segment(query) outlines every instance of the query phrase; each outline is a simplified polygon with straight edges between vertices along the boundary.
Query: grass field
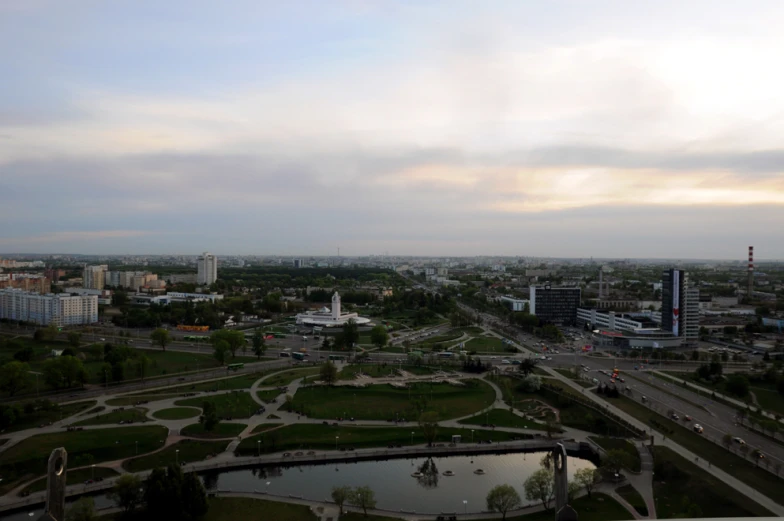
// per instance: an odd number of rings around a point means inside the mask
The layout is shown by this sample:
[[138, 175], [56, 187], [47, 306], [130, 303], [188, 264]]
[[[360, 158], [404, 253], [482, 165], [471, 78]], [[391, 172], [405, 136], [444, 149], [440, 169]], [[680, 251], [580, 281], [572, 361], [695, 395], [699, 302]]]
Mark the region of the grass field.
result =
[[192, 418], [199, 416], [201, 412], [199, 409], [187, 407], [175, 407], [160, 410], [153, 413], [153, 416], [158, 419], [169, 420], [176, 420]]
[[486, 413], [481, 413], [475, 416], [460, 421], [461, 424], [476, 425], [490, 424], [499, 427], [503, 427], [525, 429], [545, 430], [545, 426], [532, 420], [522, 418], [510, 412], [506, 409], [493, 409]]
[[147, 409], [141, 408], [131, 408], [122, 410], [116, 410], [71, 424], [76, 426], [95, 425], [119, 424], [121, 421], [125, 423], [141, 423], [151, 421], [146, 417]]
[[[358, 427], [347, 425], [336, 426], [316, 424], [294, 424], [244, 438], [235, 452], [240, 455], [254, 455], [257, 450], [257, 440], [261, 440], [261, 453], [291, 450], [335, 450], [336, 436], [338, 437], [338, 447], [386, 447], [390, 444], [411, 445], [413, 432], [413, 444], [422, 446], [425, 442], [421, 428], [415, 427], [402, 428], [394, 427]], [[527, 439], [531, 436], [498, 431], [475, 429], [474, 440], [508, 441], [516, 438]], [[471, 443], [471, 429], [465, 428], [461, 429], [438, 427], [436, 443], [449, 443], [452, 435], [461, 435], [464, 443]]]
[[290, 521], [316, 521], [320, 518], [312, 513], [308, 506], [277, 502], [248, 498], [211, 498], [209, 510], [202, 521], [267, 521], [271, 520]]
[[282, 392], [276, 389], [272, 389], [270, 390], [261, 390], [257, 391], [257, 397], [266, 403], [270, 403], [274, 399], [275, 399], [283, 394]]
[[[784, 400], [781, 395], [776, 391], [776, 382], [756, 381], [749, 381], [749, 390], [754, 393], [761, 408], [776, 414], [784, 415]], [[701, 386], [707, 389], [712, 390], [730, 397], [743, 401], [751, 398], [748, 396], [743, 398], [733, 395], [726, 390], [725, 381], [721, 381], [715, 384], [700, 379], [692, 372], [686, 373], [667, 371], [666, 373], [675, 377]], [[748, 377], [748, 374], [738, 373]]]
[[295, 380], [308, 376], [317, 375], [320, 373], [320, 366], [315, 366], [311, 367], [306, 367], [285, 371], [266, 378], [262, 382], [262, 386], [286, 386]]
[[137, 402], [142, 401], [152, 402], [182, 396], [182, 393], [175, 393], [177, 394], [166, 395], [162, 394], [156, 395], [137, 395], [114, 398], [105, 401], [108, 406], [134, 406]]
[[648, 509], [644, 499], [636, 489], [631, 485], [626, 485], [616, 489], [616, 493], [624, 499], [642, 516], [647, 517], [648, 515]]
[[[506, 403], [514, 405], [518, 409], [527, 414], [541, 405], [531, 400], [536, 400], [556, 408], [559, 412], [561, 425], [599, 434], [605, 436], [630, 436], [630, 431], [602, 412], [571, 401], [544, 388], [535, 393], [526, 393], [517, 389], [518, 381], [510, 377], [502, 377], [492, 379], [501, 386]], [[549, 384], [553, 385], [569, 396], [578, 396], [573, 390], [557, 380], [551, 379], [545, 381]], [[537, 420], [544, 421], [555, 418], [550, 412], [536, 416]]]
[[568, 369], [555, 369], [555, 371], [564, 376], [574, 381], [579, 385], [585, 388], [590, 388], [596, 385], [591, 382], [581, 378], [580, 374]]
[[422, 383], [412, 384], [409, 389], [398, 389], [388, 385], [373, 385], [365, 388], [343, 387], [312, 387], [300, 388], [294, 397], [293, 407], [313, 418], [324, 418], [353, 417], [358, 419], [377, 420], [395, 419], [396, 415], [412, 420], [418, 417], [414, 401], [420, 399], [427, 401], [427, 410], [437, 411], [441, 420], [469, 415], [489, 406], [494, 402], [495, 394], [492, 388], [485, 383], [477, 380], [465, 381], [465, 386], [459, 387], [444, 383], [438, 384]]
[[199, 397], [176, 401], [175, 405], [180, 406], [201, 408], [204, 402], [210, 402], [215, 405], [217, 413], [220, 418], [248, 418], [258, 409], [259, 405], [253, 400], [248, 392], [236, 391], [219, 395]]
[[[97, 466], [93, 468], [86, 468], [75, 470], [68, 470], [66, 476], [67, 485], [74, 485], [83, 483], [87, 480], [101, 478], [109, 478], [117, 476], [118, 472], [109, 468]], [[24, 488], [22, 492], [27, 493], [39, 492], [46, 490], [47, 478], [40, 478]]]
[[245, 374], [238, 376], [205, 382], [166, 388], [153, 391], [147, 391], [133, 394], [128, 396], [152, 396], [161, 394], [169, 396], [193, 392], [210, 392], [226, 390], [231, 390], [250, 389], [253, 383], [272, 371], [265, 372], [257, 372], [250, 374]]
[[133, 459], [127, 460], [123, 463], [123, 468], [131, 472], [137, 472], [158, 467], [165, 467], [170, 464], [179, 462], [179, 464], [206, 460], [209, 455], [220, 453], [227, 447], [227, 441], [206, 441], [185, 439], [167, 447], [160, 451]]
[[344, 514], [340, 517], [340, 521], [401, 521], [401, 518], [396, 518], [384, 516], [380, 516], [372, 515], [368, 514], [367, 516], [360, 512], [344, 512]]
[[772, 516], [767, 510], [722, 481], [690, 462], [667, 447], [655, 446], [653, 450], [655, 464], [653, 489], [658, 519], [673, 518], [686, 513], [684, 507], [684, 496], [691, 503], [695, 504], [701, 509], [700, 517], [739, 517]]
[[475, 351], [479, 353], [486, 352], [500, 353], [504, 352], [505, 343], [504, 345], [501, 339], [493, 336], [481, 336], [472, 339], [465, 343], [465, 350], [471, 351]]
[[338, 380], [351, 380], [355, 379], [357, 374], [361, 373], [373, 377], [385, 377], [390, 376], [395, 377], [399, 376], [398, 369], [401, 369], [415, 375], [428, 375], [433, 373], [433, 369], [429, 367], [410, 365], [386, 364], [353, 364], [345, 367], [338, 373]]
[[[598, 493], [593, 493], [590, 500], [587, 496], [583, 496], [570, 503], [571, 505], [579, 514], [579, 521], [619, 521], [631, 519], [633, 516], [622, 505], [612, 498], [604, 494]], [[506, 521], [552, 521], [554, 517], [554, 510], [547, 510], [525, 515], [515, 516], [507, 516]], [[480, 521], [491, 521], [489, 519]]]
[[252, 431], [252, 434], [254, 434], [267, 431], [274, 428], [279, 427], [284, 424], [280, 423], [265, 423], [257, 425], [256, 425]]
[[61, 405], [48, 411], [39, 410], [35, 411], [30, 414], [24, 414], [15, 421], [15, 423], [5, 429], [5, 432], [9, 433], [36, 427], [43, 424], [46, 425], [52, 422], [58, 421], [69, 417], [91, 408], [98, 402], [94, 400]]
[[629, 470], [636, 472], [641, 472], [641, 461], [639, 453], [635, 446], [632, 443], [625, 439], [603, 437], [597, 436], [593, 436], [589, 438], [596, 443], [606, 451], [613, 450], [621, 450], [625, 452], [629, 455], [631, 463], [631, 467]]
[[138, 426], [100, 429], [37, 435], [26, 439], [3, 452], [0, 464], [0, 474], [4, 478], [0, 488], [0, 494], [4, 494], [21, 480], [28, 480], [44, 474], [46, 470], [46, 463], [52, 450], [58, 447], [67, 447], [69, 467], [76, 467], [134, 456], [137, 445], [139, 454], [147, 453], [162, 447], [168, 433], [167, 428], [160, 426]]
[[246, 424], [221, 422], [217, 424], [213, 431], [209, 432], [205, 430], [202, 424], [198, 423], [189, 425], [181, 429], [181, 435], [194, 437], [197, 438], [210, 439], [229, 438], [238, 436], [247, 426]]
[[[666, 424], [673, 430], [666, 436], [701, 458], [712, 462], [712, 464], [770, 497], [778, 497], [784, 486], [784, 480], [761, 468], [756, 468], [753, 463], [733, 454], [716, 444], [705, 440], [705, 438], [674, 422]], [[664, 417], [648, 409], [644, 406], [626, 397], [615, 399], [606, 399], [615, 406], [646, 424], [650, 425], [652, 420], [661, 423], [665, 421]]]

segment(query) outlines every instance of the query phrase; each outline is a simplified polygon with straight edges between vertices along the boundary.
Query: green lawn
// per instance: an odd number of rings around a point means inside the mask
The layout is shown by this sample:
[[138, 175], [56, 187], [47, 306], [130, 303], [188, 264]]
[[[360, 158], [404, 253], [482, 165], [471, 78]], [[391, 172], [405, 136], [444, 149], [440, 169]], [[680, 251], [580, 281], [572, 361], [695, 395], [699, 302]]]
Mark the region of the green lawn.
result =
[[648, 509], [644, 499], [636, 489], [631, 485], [626, 485], [616, 489], [616, 493], [623, 498], [642, 516], [647, 517], [648, 515]]
[[[571, 503], [572, 507], [578, 512], [579, 521], [620, 521], [632, 519], [633, 515], [626, 510], [622, 505], [612, 498], [604, 494], [598, 493], [593, 493], [591, 499], [586, 496], [582, 496]], [[554, 517], [554, 512], [550, 510], [524, 515], [507, 517], [507, 521], [552, 521]], [[498, 521], [496, 517], [493, 521]], [[492, 521], [488, 519], [483, 521]]]
[[284, 424], [280, 423], [263, 423], [263, 424], [256, 425], [252, 431], [253, 435], [254, 434], [267, 431], [273, 428], [279, 427], [280, 426]]
[[386, 377], [390, 376], [395, 377], [399, 376], [398, 369], [401, 369], [415, 375], [428, 375], [433, 373], [433, 369], [429, 367], [409, 365], [385, 364], [353, 364], [345, 367], [338, 373], [338, 380], [351, 380], [355, 379], [357, 374], [361, 373], [373, 377]]
[[128, 460], [123, 463], [123, 468], [131, 472], [137, 472], [158, 467], [165, 467], [172, 463], [188, 463], [205, 460], [208, 456], [222, 452], [227, 446], [227, 441], [208, 441], [184, 439], [157, 452]]
[[263, 390], [257, 391], [257, 395], [259, 399], [260, 399], [266, 403], [271, 403], [272, 400], [277, 398], [283, 394], [282, 392], [276, 389], [272, 389], [270, 390]]
[[596, 385], [589, 381], [582, 379], [580, 373], [576, 373], [572, 370], [568, 369], [555, 369], [555, 371], [564, 376], [574, 381], [582, 387], [587, 388], [595, 386]]
[[486, 352], [492, 352], [497, 353], [506, 351], [504, 348], [509, 346], [507, 344], [503, 344], [501, 339], [493, 336], [481, 336], [472, 339], [465, 343], [464, 349], [468, 351], [475, 351], [479, 353]]
[[210, 498], [210, 507], [203, 521], [267, 521], [271, 520], [290, 521], [316, 521], [320, 518], [312, 513], [308, 506], [300, 505], [249, 498]]
[[[101, 478], [109, 478], [117, 476], [118, 472], [109, 468], [97, 466], [93, 468], [86, 468], [75, 470], [68, 470], [66, 477], [67, 485], [74, 485], [83, 483], [87, 480]], [[46, 490], [47, 478], [40, 478], [25, 487], [22, 492], [27, 493], [39, 492]]]
[[308, 376], [317, 375], [320, 373], [320, 366], [316, 366], [312, 367], [306, 367], [285, 371], [265, 378], [262, 382], [262, 386], [286, 386], [295, 380]]
[[175, 393], [177, 394], [163, 395], [164, 394], [156, 395], [132, 395], [106, 400], [106, 404], [110, 406], [132, 406], [141, 401], [152, 402], [163, 400], [171, 398], [175, 398], [182, 395], [182, 393]]
[[[769, 382], [758, 380], [752, 380], [747, 373], [732, 373], [735, 374], [741, 374], [747, 377], [750, 381], [749, 390], [754, 393], [757, 398], [760, 407], [772, 413], [784, 415], [784, 400], [781, 395], [777, 392], [775, 382]], [[701, 386], [741, 401], [750, 400], [750, 396], [741, 398], [726, 391], [725, 380], [714, 383], [699, 379], [693, 372], [683, 373], [679, 373], [668, 371], [666, 373], [678, 378]]]
[[251, 374], [247, 374], [205, 382], [164, 388], [152, 391], [146, 391], [133, 394], [128, 396], [152, 396], [162, 394], [171, 396], [193, 392], [211, 392], [225, 390], [232, 390], [249, 389], [257, 380], [272, 372], [269, 371], [265, 372], [256, 372]]
[[237, 391], [216, 395], [199, 397], [176, 401], [175, 405], [180, 406], [201, 408], [205, 401], [213, 403], [216, 407], [217, 413], [220, 418], [249, 418], [258, 409], [259, 405], [253, 400], [248, 392]]
[[68, 464], [71, 468], [90, 464], [116, 460], [135, 455], [137, 445], [139, 454], [150, 452], [163, 446], [169, 430], [161, 426], [138, 426], [88, 430], [72, 432], [63, 432], [33, 436], [26, 439], [3, 452], [0, 464], [0, 474], [4, 478], [0, 488], [0, 494], [4, 494], [21, 480], [30, 480], [45, 473], [48, 458], [53, 448], [66, 447], [68, 451]]
[[467, 419], [461, 420], [459, 423], [463, 424], [476, 425], [490, 424], [499, 427], [503, 427], [525, 429], [545, 430], [545, 426], [532, 420], [524, 419], [512, 413], [507, 409], [493, 409], [486, 413], [482, 413]]
[[519, 381], [511, 377], [502, 376], [492, 379], [501, 387], [506, 403], [511, 404], [516, 408], [527, 414], [533, 414], [538, 421], [545, 421], [549, 419], [555, 421], [552, 412], [534, 413], [537, 407], [541, 407], [540, 401], [555, 408], [559, 411], [561, 425], [607, 436], [630, 436], [631, 434], [626, 428], [600, 410], [590, 408], [582, 404], [571, 401], [567, 397], [580, 398], [573, 390], [555, 379], [543, 380], [549, 385], [554, 385], [568, 396], [564, 397], [544, 388], [535, 393], [526, 393], [518, 390]]
[[166, 420], [176, 420], [192, 418], [199, 416], [202, 413], [199, 409], [187, 407], [176, 407], [159, 410], [152, 414], [156, 418]]
[[[655, 463], [653, 488], [657, 514], [660, 519], [679, 517], [679, 514], [686, 514], [685, 502], [696, 504], [700, 508], [700, 517], [740, 517], [773, 516], [773, 514], [719, 479], [693, 464], [667, 447], [655, 446], [653, 450]], [[770, 497], [777, 498], [778, 494]]]
[[622, 450], [628, 454], [632, 463], [630, 470], [636, 472], [641, 472], [641, 461], [639, 453], [635, 445], [626, 439], [602, 437], [598, 436], [593, 436], [589, 438], [596, 443], [606, 451], [613, 450]]
[[48, 410], [38, 410], [34, 411], [30, 414], [24, 414], [20, 417], [16, 419], [15, 423], [5, 429], [5, 432], [9, 433], [45, 425], [75, 415], [92, 407], [98, 402], [94, 400], [61, 405], [54, 404], [54, 407]]
[[213, 431], [207, 432], [201, 423], [197, 423], [189, 425], [181, 429], [181, 434], [184, 436], [207, 439], [212, 439], [229, 438], [238, 436], [247, 426], [246, 424], [221, 422], [216, 425]]
[[[261, 440], [261, 451], [265, 453], [289, 450], [335, 450], [335, 436], [339, 437], [338, 446], [359, 448], [366, 447], [386, 447], [390, 444], [410, 445], [413, 431], [413, 444], [422, 446], [425, 442], [421, 429], [417, 427], [402, 428], [394, 427], [374, 427], [336, 426], [317, 424], [294, 424], [244, 438], [235, 452], [239, 455], [254, 455], [257, 450], [257, 440]], [[474, 440], [507, 441], [517, 438], [528, 439], [532, 436], [480, 429], [475, 429]], [[471, 429], [462, 429], [438, 427], [436, 443], [450, 443], [452, 435], [461, 435], [464, 443], [471, 443]]]
[[455, 386], [445, 383], [423, 383], [411, 384], [409, 389], [399, 389], [386, 384], [357, 388], [345, 386], [337, 387], [314, 386], [299, 389], [294, 397], [293, 408], [315, 418], [324, 418], [353, 417], [358, 419], [377, 420], [393, 419], [397, 416], [413, 420], [418, 417], [415, 406], [415, 400], [426, 400], [428, 410], [437, 411], [442, 420], [469, 415], [489, 406], [494, 402], [495, 394], [490, 386], [478, 380], [467, 380], [464, 386]]
[[[344, 512], [344, 514], [340, 517], [340, 521], [401, 521], [401, 518], [397, 518], [384, 516], [377, 516], [368, 514], [367, 516], [360, 512]], [[347, 508], [351, 505], [346, 505]]]
[[77, 422], [70, 424], [76, 426], [96, 425], [119, 424], [120, 422], [127, 423], [141, 423], [151, 421], [146, 417], [147, 409], [143, 408], [131, 408], [122, 410], [116, 410]]
[[707, 441], [702, 436], [679, 424], [668, 420], [629, 398], [608, 399], [599, 394], [610, 403], [646, 424], [651, 425], [652, 420], [661, 425], [666, 425], [671, 432], [667, 433], [667, 437], [701, 458], [710, 461], [714, 465], [770, 497], [778, 497], [784, 485], [784, 480], [761, 468], [756, 468], [753, 463], [731, 453], [717, 444]]

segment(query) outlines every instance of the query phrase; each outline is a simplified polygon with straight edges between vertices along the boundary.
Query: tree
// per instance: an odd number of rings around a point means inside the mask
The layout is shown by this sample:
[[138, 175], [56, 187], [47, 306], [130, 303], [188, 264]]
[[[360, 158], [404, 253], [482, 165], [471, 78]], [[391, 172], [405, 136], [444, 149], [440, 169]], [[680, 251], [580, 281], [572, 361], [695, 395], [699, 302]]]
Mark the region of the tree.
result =
[[606, 455], [602, 459], [602, 466], [607, 472], [615, 474], [620, 472], [624, 468], [631, 468], [632, 463], [630, 455], [626, 451], [619, 449], [611, 449], [604, 454]]
[[749, 394], [749, 381], [745, 376], [738, 374], [733, 374], [727, 378], [725, 386], [727, 392], [734, 395], [742, 398], [745, 397]]
[[358, 327], [355, 320], [349, 319], [344, 325], [342, 329], [342, 336], [344, 344], [350, 349], [354, 348], [359, 339], [359, 334]]
[[534, 393], [540, 390], [542, 382], [541, 377], [537, 375], [532, 374], [528, 374], [522, 378], [518, 387], [522, 391], [526, 393]]
[[538, 364], [539, 363], [537, 359], [531, 358], [530, 357], [522, 360], [518, 367], [519, 371], [526, 377], [532, 373], [533, 373]]
[[728, 451], [729, 450], [732, 444], [732, 436], [729, 434], [724, 434], [722, 438], [722, 443], [725, 447]]
[[435, 441], [437, 433], [438, 423], [438, 414], [433, 411], [421, 413], [419, 420], [419, 424], [423, 431], [423, 435], [429, 446]]
[[227, 343], [233, 358], [236, 357], [236, 352], [238, 349], [246, 344], [246, 340], [243, 331], [222, 329], [211, 334], [210, 341], [214, 346], [219, 342], [224, 341]]
[[77, 349], [80, 345], [81, 337], [81, 333], [74, 331], [67, 333], [67, 339], [70, 346]]
[[0, 369], [0, 390], [7, 392], [12, 396], [27, 387], [30, 382], [30, 376], [28, 364], [18, 361], [11, 361], [4, 364]]
[[123, 474], [116, 480], [113, 488], [109, 495], [110, 499], [114, 500], [119, 508], [123, 509], [125, 514], [130, 514], [140, 505], [143, 499], [143, 494], [141, 489], [142, 485], [142, 479], [133, 474]]
[[257, 357], [258, 360], [263, 356], [266, 350], [266, 341], [262, 332], [260, 329], [256, 329], [251, 339], [253, 352]]
[[199, 421], [203, 426], [206, 431], [211, 432], [220, 421], [218, 417], [215, 404], [213, 402], [205, 400], [202, 405], [202, 414], [199, 419]]
[[337, 380], [338, 375], [336, 365], [330, 361], [328, 359], [322, 366], [320, 370], [320, 380], [329, 385], [334, 384]]
[[208, 510], [207, 496], [202, 482], [195, 473], [189, 473], [184, 476], [181, 487], [181, 494], [183, 510], [182, 511], [182, 518], [188, 521], [196, 521], [204, 517]]
[[73, 387], [76, 384], [84, 384], [87, 380], [87, 372], [83, 366], [82, 361], [75, 357], [71, 356], [61, 356], [46, 361], [43, 368], [44, 380], [48, 384], [56, 389]]
[[164, 469], [159, 467], [153, 469], [145, 484], [144, 499], [147, 511], [156, 519], [177, 520], [182, 517], [182, 484], [183, 478], [181, 468], [173, 464]]
[[83, 497], [70, 507], [66, 513], [65, 520], [68, 521], [93, 521], [98, 519], [93, 498], [89, 497]]
[[573, 481], [569, 481], [567, 485], [567, 495], [569, 503], [573, 502], [577, 497], [582, 487], [577, 482]]
[[157, 328], [151, 333], [150, 337], [153, 343], [160, 346], [164, 352], [167, 345], [172, 344], [172, 339], [167, 329]]
[[540, 501], [546, 511], [549, 507], [554, 495], [554, 478], [553, 471], [546, 468], [541, 468], [532, 474], [525, 482], [524, 487], [527, 501]]
[[218, 340], [213, 344], [214, 350], [213, 355], [218, 362], [222, 365], [224, 365], [226, 361], [227, 355], [230, 350], [229, 344], [223, 340]]
[[594, 468], [584, 468], [582, 469], [578, 469], [574, 474], [575, 483], [584, 488], [585, 489], [589, 499], [591, 498], [591, 493], [595, 484], [599, 478], [599, 471]]
[[504, 520], [507, 512], [516, 508], [520, 505], [521, 499], [514, 487], [507, 485], [498, 485], [489, 491], [486, 498], [487, 509], [492, 512], [497, 512], [501, 513]]
[[371, 341], [376, 347], [381, 348], [387, 344], [388, 340], [388, 333], [386, 327], [382, 325], [378, 325], [371, 329], [370, 335]]
[[356, 487], [351, 494], [351, 503], [363, 510], [365, 517], [367, 517], [367, 509], [374, 509], [376, 505], [375, 495], [372, 489], [366, 485], [361, 487]]
[[[14, 353], [14, 359], [23, 362], [29, 362], [33, 358], [34, 352], [33, 348], [30, 346], [25, 346]], [[9, 346], [10, 348], [10, 341]]]
[[339, 487], [333, 487], [332, 489], [331, 496], [333, 501], [339, 508], [339, 513], [342, 517], [343, 513], [343, 507], [346, 502], [350, 500], [352, 492], [351, 488], [347, 486], [341, 486]]

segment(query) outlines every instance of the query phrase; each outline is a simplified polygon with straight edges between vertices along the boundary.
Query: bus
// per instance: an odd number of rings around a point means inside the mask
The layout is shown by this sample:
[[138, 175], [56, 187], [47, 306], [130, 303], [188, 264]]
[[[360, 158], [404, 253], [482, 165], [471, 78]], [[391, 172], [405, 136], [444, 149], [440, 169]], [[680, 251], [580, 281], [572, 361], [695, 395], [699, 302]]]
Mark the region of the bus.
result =
[[281, 351], [279, 354], [280, 357], [291, 357], [291, 353], [287, 351]]
[[236, 371], [240, 369], [244, 368], [244, 363], [235, 363], [231, 364], [227, 364], [227, 370]]
[[293, 352], [291, 355], [292, 358], [296, 360], [303, 361], [305, 360], [306, 355], [305, 353], [297, 352]]
[[437, 355], [441, 358], [451, 358], [453, 357], [453, 353], [451, 352], [441, 352]]

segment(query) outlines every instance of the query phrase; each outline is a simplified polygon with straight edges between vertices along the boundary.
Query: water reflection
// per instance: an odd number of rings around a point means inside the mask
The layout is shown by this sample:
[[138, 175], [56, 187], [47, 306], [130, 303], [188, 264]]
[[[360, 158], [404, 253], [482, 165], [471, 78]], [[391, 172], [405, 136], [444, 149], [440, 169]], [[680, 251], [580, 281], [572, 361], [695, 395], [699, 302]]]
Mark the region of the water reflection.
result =
[[429, 489], [435, 488], [438, 486], [439, 476], [439, 472], [437, 466], [432, 458], [428, 458], [419, 466], [417, 471], [420, 475], [416, 477], [417, 481], [422, 488]]

